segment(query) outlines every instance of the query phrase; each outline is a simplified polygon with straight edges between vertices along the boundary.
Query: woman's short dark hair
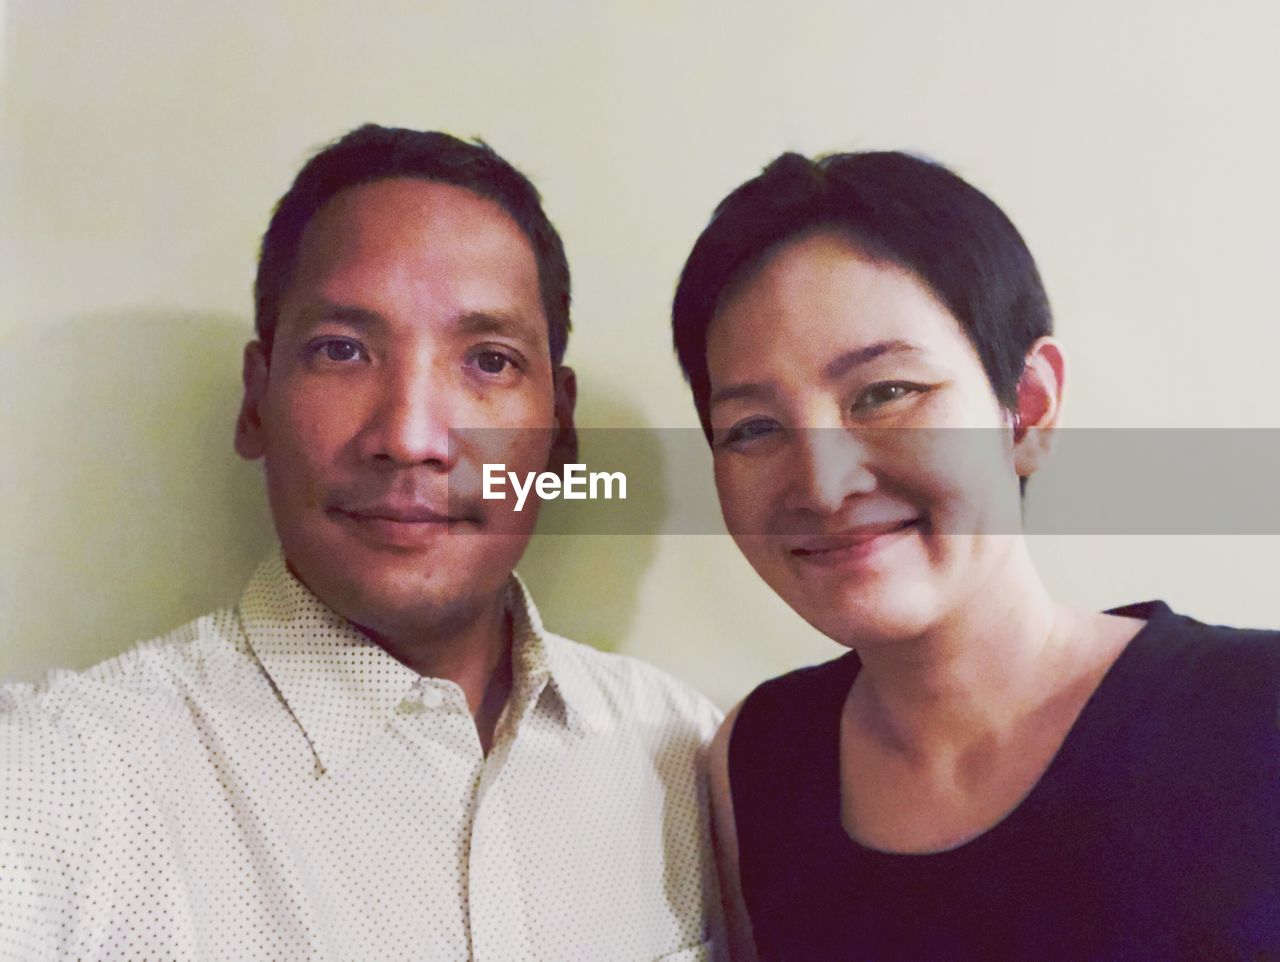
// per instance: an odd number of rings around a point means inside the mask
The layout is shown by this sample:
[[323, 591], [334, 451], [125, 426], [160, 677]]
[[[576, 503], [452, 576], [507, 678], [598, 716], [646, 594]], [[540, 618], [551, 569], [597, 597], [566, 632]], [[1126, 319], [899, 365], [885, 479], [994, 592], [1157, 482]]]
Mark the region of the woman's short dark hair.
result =
[[1052, 323], [1047, 296], [1031, 254], [1011, 221], [988, 197], [940, 164], [899, 152], [835, 153], [815, 160], [793, 153], [785, 153], [723, 199], [695, 244], [682, 272], [673, 303], [673, 343], [704, 428], [710, 440], [707, 331], [725, 292], [760, 267], [768, 254], [784, 242], [820, 228], [839, 231], [868, 256], [909, 270], [948, 308], [976, 349], [999, 403], [1012, 410], [1027, 351], [1037, 338], [1051, 333]]
[[531, 244], [538, 269], [541, 298], [547, 322], [552, 363], [562, 362], [570, 328], [570, 275], [561, 239], [543, 210], [539, 193], [529, 180], [481, 140], [469, 143], [447, 134], [368, 124], [353, 130], [315, 154], [302, 169], [276, 207], [262, 241], [255, 287], [255, 330], [269, 357], [281, 301], [290, 284], [304, 230], [321, 207], [343, 190], [371, 182], [404, 177], [456, 185], [500, 205], [518, 225]]

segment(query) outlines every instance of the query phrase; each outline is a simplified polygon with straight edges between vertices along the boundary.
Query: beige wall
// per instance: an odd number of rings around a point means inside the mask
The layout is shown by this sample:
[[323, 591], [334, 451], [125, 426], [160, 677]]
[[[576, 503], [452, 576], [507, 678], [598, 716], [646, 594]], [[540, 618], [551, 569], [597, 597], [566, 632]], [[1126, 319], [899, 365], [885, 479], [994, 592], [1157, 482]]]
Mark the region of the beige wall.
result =
[[[0, 677], [28, 677], [51, 665], [84, 666], [229, 598], [271, 540], [256, 467], [236, 462], [230, 448], [240, 343], [248, 336], [255, 245], [273, 202], [313, 147], [365, 119], [482, 136], [536, 179], [565, 238], [575, 275], [575, 326], [569, 359], [580, 370], [586, 424], [668, 427], [696, 424], [668, 346], [667, 313], [676, 271], [716, 199], [779, 151], [903, 146], [945, 160], [990, 193], [1022, 228], [1041, 264], [1074, 365], [1068, 416], [1072, 425], [1280, 427], [1274, 372], [1280, 348], [1274, 279], [1280, 251], [1280, 130], [1274, 121], [1280, 8], [1269, 2], [925, 2], [776, 3], [413, 2], [321, 3], [311, 0], [12, 0], [0, 4], [0, 451]], [[554, 628], [661, 663], [727, 703], [765, 675], [835, 653], [766, 592], [723, 537], [544, 539], [525, 566]], [[1090, 607], [1157, 595], [1207, 619], [1280, 625], [1275, 537], [1036, 539], [1035, 550], [1057, 595]]]

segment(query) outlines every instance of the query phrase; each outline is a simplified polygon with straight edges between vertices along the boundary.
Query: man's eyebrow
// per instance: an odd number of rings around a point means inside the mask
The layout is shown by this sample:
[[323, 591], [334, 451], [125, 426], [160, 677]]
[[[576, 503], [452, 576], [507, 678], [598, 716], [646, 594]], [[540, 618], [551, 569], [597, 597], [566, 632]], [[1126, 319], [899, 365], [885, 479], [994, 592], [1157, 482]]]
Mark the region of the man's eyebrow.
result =
[[[916, 345], [900, 339], [888, 339], [843, 353], [823, 367], [823, 377], [827, 380], [838, 380], [856, 367], [886, 355], [902, 353], [920, 354], [922, 349]], [[747, 382], [727, 386], [712, 392], [707, 407], [732, 399], [766, 397], [775, 390], [772, 384], [765, 382]]]
[[[537, 340], [519, 316], [500, 311], [469, 311], [458, 316], [453, 323], [457, 332], [466, 335], [503, 335], [531, 344]], [[322, 298], [302, 311], [303, 323], [309, 328], [326, 322], [344, 324], [361, 328], [368, 328], [383, 325], [386, 320], [378, 312], [367, 308], [330, 301]]]
[[536, 335], [531, 334], [528, 323], [519, 316], [502, 312], [474, 311], [462, 314], [456, 320], [454, 325], [458, 332], [467, 335], [481, 335], [490, 334], [507, 336], [531, 344], [536, 341]]
[[384, 320], [377, 312], [364, 308], [320, 299], [302, 312], [304, 322], [309, 328], [328, 321], [366, 328], [381, 324]]

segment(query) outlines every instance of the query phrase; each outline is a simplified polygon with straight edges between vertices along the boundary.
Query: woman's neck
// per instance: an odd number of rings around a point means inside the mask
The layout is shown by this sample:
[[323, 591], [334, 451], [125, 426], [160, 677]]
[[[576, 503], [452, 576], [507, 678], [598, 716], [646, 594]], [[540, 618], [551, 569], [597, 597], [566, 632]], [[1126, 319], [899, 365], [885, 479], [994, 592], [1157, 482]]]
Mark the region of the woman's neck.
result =
[[858, 648], [863, 667], [849, 699], [850, 716], [866, 733], [914, 765], [948, 764], [976, 751], [987, 752], [1020, 731], [1029, 717], [1052, 703], [1056, 694], [1078, 677], [1092, 656], [1078, 644], [1088, 619], [1053, 603], [1032, 565], [1022, 541], [980, 589], [969, 593], [970, 602], [948, 613], [921, 636]]

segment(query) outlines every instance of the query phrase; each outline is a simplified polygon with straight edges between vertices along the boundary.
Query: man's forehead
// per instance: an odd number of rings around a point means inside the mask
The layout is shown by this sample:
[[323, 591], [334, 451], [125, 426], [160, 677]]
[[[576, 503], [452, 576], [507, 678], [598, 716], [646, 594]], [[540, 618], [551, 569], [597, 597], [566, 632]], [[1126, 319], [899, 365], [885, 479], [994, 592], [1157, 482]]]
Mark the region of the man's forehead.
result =
[[403, 177], [376, 181], [344, 189], [322, 206], [311, 218], [301, 238], [299, 261], [307, 259], [410, 253], [416, 256], [506, 256], [536, 270], [536, 262], [530, 241], [512, 217], [500, 204], [457, 185]]
[[469, 233], [488, 233], [514, 235], [529, 244], [518, 224], [500, 203], [460, 185], [412, 177], [383, 178], [344, 188], [319, 207], [307, 225], [306, 232], [320, 232], [335, 222], [373, 234], [396, 232], [417, 233], [426, 230], [465, 230]]
[[316, 214], [304, 233], [285, 302], [293, 308], [284, 314], [328, 315], [360, 320], [361, 312], [384, 320], [407, 311], [428, 311], [475, 327], [478, 318], [490, 318], [491, 324], [539, 329], [546, 338], [537, 263], [529, 240], [501, 206], [455, 185], [404, 178], [364, 184], [341, 192]]

